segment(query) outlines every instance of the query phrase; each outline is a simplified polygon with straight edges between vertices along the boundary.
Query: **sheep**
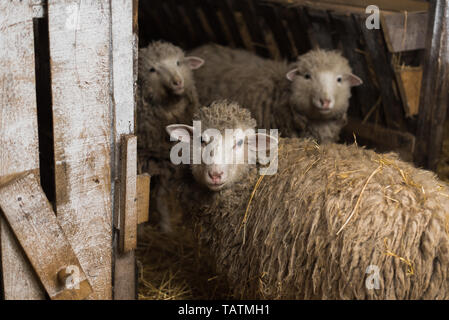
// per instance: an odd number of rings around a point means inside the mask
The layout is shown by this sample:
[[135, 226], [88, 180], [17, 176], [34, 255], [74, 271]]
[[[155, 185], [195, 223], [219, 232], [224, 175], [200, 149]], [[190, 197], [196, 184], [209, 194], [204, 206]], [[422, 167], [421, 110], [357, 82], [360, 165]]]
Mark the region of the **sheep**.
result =
[[165, 199], [167, 194], [165, 186], [168, 179], [177, 174], [176, 168], [171, 165], [169, 160], [170, 142], [164, 132], [164, 127], [173, 122], [190, 122], [194, 112], [199, 104], [192, 72], [202, 66], [204, 60], [194, 56], [186, 57], [182, 49], [167, 42], [157, 41], [139, 50], [138, 71], [137, 135], [138, 139], [138, 153], [139, 171], [158, 177], [154, 191], [152, 195], [160, 216], [161, 227], [166, 233], [170, 231], [169, 209]]
[[[245, 136], [244, 146], [249, 150], [259, 147], [259, 142], [267, 141], [265, 149], [278, 152], [278, 173], [271, 175], [259, 176], [259, 168], [253, 164], [222, 165], [223, 160], [191, 165], [193, 178], [183, 180], [178, 190], [185, 207], [189, 209], [202, 241], [211, 251], [216, 260], [217, 271], [226, 275], [236, 298], [257, 299], [449, 299], [449, 214], [449, 187], [437, 179], [434, 174], [402, 161], [394, 153], [382, 154], [353, 145], [328, 144], [319, 145], [312, 139], [280, 138], [276, 149], [274, 136], [251, 132]], [[202, 137], [208, 128], [217, 128], [223, 134], [224, 128], [245, 130], [255, 126], [255, 121], [246, 110], [233, 103], [217, 102], [207, 108], [201, 108], [194, 118], [201, 121], [201, 131], [188, 125], [174, 124], [165, 128], [172, 138], [189, 143], [195, 134], [202, 139], [201, 150], [208, 148], [217, 154], [243, 152], [239, 143], [222, 143], [214, 137], [215, 145], [210, 147], [211, 139]], [[257, 145], [254, 136], [258, 136]]]
[[282, 137], [308, 137], [315, 138], [319, 143], [334, 142], [338, 141], [340, 130], [347, 124], [347, 111], [351, 94], [351, 87], [361, 85], [363, 81], [353, 74], [347, 60], [338, 51], [313, 50], [298, 57], [297, 61], [293, 63], [279, 62], [262, 58], [240, 49], [233, 49], [213, 44], [202, 46], [193, 50], [192, 54], [201, 57], [207, 61], [204, 67], [195, 74], [199, 97], [202, 104], [208, 104], [217, 99], [232, 99], [250, 110], [256, 119], [259, 126], [267, 129], [276, 128], [280, 130]]

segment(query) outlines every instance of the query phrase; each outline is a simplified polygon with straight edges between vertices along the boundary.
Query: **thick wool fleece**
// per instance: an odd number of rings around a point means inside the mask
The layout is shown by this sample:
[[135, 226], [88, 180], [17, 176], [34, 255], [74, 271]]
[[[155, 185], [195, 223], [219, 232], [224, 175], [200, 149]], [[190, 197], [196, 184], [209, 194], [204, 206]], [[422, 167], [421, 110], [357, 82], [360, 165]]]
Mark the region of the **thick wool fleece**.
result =
[[[256, 168], [247, 166], [238, 182], [224, 190], [213, 192], [187, 179], [182, 188], [185, 206], [191, 213], [203, 243], [210, 248], [216, 259], [218, 271], [226, 274], [237, 298], [258, 299], [449, 299], [449, 188], [431, 173], [399, 160], [395, 154], [380, 154], [352, 145], [327, 144], [320, 146], [311, 140], [281, 139], [279, 146], [279, 169], [277, 174], [263, 177], [250, 204], [245, 224], [245, 212], [256, 183], [260, 177]], [[366, 285], [374, 271], [378, 270], [378, 289]]]

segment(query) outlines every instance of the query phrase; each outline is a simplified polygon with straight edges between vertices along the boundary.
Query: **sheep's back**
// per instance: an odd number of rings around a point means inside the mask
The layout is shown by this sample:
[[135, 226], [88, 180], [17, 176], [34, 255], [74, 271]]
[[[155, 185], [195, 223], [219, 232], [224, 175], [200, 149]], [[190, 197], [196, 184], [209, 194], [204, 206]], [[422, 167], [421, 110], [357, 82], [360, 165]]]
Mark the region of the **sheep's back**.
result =
[[[250, 297], [276, 298], [327, 299], [449, 299], [448, 267], [449, 263], [448, 216], [448, 187], [437, 180], [433, 174], [398, 160], [395, 154], [380, 155], [354, 146], [334, 145], [319, 146], [310, 141], [284, 140], [280, 145], [278, 174], [263, 178], [252, 201], [245, 231], [246, 242], [240, 249], [239, 259], [229, 266], [230, 278], [236, 281], [244, 274], [246, 279], [257, 279], [244, 287]], [[380, 289], [367, 289], [365, 280], [377, 267], [379, 271]], [[242, 271], [242, 265], [246, 267], [246, 271]]]

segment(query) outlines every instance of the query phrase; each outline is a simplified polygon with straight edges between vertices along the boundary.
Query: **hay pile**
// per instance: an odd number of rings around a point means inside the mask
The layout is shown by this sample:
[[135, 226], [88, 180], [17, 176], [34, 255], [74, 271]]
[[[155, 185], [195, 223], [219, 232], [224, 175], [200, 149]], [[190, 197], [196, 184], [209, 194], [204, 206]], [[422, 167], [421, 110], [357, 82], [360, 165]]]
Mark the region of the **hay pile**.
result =
[[167, 235], [160, 232], [156, 226], [148, 224], [140, 228], [137, 253], [138, 273], [138, 299], [145, 300], [218, 299], [230, 299], [230, 294], [223, 276], [217, 276], [213, 268], [213, 261], [205, 249], [201, 249], [191, 230], [187, 227], [179, 225], [174, 226], [173, 235]]

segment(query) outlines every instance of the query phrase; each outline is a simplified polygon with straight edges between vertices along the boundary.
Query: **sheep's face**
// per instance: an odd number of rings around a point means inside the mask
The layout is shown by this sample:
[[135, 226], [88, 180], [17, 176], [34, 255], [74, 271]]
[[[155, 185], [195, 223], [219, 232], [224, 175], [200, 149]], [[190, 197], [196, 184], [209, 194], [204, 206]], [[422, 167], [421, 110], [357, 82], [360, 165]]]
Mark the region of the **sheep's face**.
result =
[[[184, 142], [189, 143], [192, 156], [191, 158], [191, 167], [192, 173], [196, 181], [213, 191], [218, 191], [231, 185], [241, 180], [251, 164], [256, 164], [256, 150], [263, 151], [268, 148], [272, 148], [277, 147], [277, 139], [271, 136], [259, 133], [255, 133], [254, 129], [239, 128], [235, 129], [230, 128], [223, 131], [211, 128], [198, 132], [195, 127], [185, 125], [175, 124], [167, 127], [167, 131], [174, 140], [178, 140]], [[197, 162], [193, 159], [195, 152], [199, 160]]]
[[181, 96], [185, 93], [186, 88], [192, 88], [194, 84], [193, 79], [192, 70], [199, 68], [205, 62], [201, 59], [196, 57], [185, 57], [183, 52], [179, 49], [164, 55], [163, 53], [155, 54], [151, 46], [141, 50], [139, 62], [139, 75], [143, 97], [148, 100], [152, 99], [158, 101], [164, 100], [166, 98]]
[[310, 118], [315, 119], [332, 118], [333, 115], [345, 113], [349, 105], [349, 99], [351, 96], [351, 87], [362, 84], [361, 79], [351, 73], [351, 69], [346, 59], [342, 57], [339, 53], [332, 51], [315, 50], [299, 57], [294, 69], [287, 74], [287, 79], [292, 82], [292, 86], [291, 105], [299, 112], [306, 115]]

